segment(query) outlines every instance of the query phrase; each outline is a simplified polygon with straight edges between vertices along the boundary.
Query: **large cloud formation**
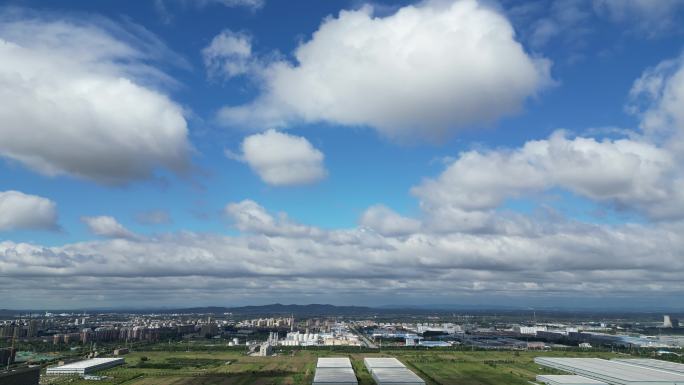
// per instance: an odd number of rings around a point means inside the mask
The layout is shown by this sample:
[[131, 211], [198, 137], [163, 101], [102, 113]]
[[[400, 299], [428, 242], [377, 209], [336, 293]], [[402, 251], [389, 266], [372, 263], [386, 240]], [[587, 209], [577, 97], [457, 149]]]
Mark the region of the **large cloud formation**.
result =
[[[495, 10], [474, 0], [452, 2], [426, 2], [401, 8], [394, 14], [384, 17], [375, 16], [371, 7], [342, 12], [335, 18], [326, 18], [310, 39], [299, 46], [294, 53], [296, 62], [276, 61], [264, 66], [256, 58], [250, 72], [258, 78], [262, 88], [261, 96], [248, 105], [224, 107], [219, 113], [219, 120], [229, 125], [265, 128], [286, 126], [294, 122], [325, 122], [355, 126], [370, 126], [389, 137], [402, 139], [409, 137], [436, 139], [470, 126], [486, 123], [518, 111], [526, 99], [551, 83], [548, 60], [529, 56], [516, 40], [514, 30], [506, 18]], [[227, 74], [236, 74], [235, 68], [245, 69], [246, 48], [224, 57]], [[204, 52], [211, 51], [216, 40]]]
[[51, 292], [31, 303], [42, 304], [58, 295], [61, 301], [92, 301], [101, 296], [104, 303], [147, 304], [216, 303], [218, 297], [242, 301], [272, 299], [275, 294], [304, 301], [309, 296], [352, 300], [360, 295], [403, 301], [428, 298], [435, 303], [458, 300], [470, 296], [496, 295], [501, 298], [534, 297], [556, 298], [560, 296], [594, 298], [624, 296], [672, 296], [684, 290], [681, 277], [684, 272], [682, 225], [664, 225], [653, 227], [638, 225], [606, 227], [572, 222], [556, 221], [517, 234], [419, 231], [394, 235], [384, 235], [363, 227], [338, 230], [326, 230], [299, 224], [282, 216], [278, 218], [253, 201], [231, 203], [225, 211], [245, 234], [230, 236], [184, 232], [134, 240], [122, 239], [76, 243], [54, 248], [8, 241], [0, 242], [0, 271], [17, 290], [37, 281], [42, 282], [24, 295], [42, 295], [36, 287], [50, 287]]
[[[152, 84], [160, 85], [172, 80], [148, 64], [159, 56], [169, 56], [168, 50], [148, 32], [137, 26], [124, 29], [105, 19], [99, 19], [99, 25], [57, 16], [43, 17], [12, 9], [0, 10], [0, 87], [0, 156], [16, 161], [37, 172], [51, 176], [65, 174], [109, 184], [121, 184], [152, 176], [158, 167], [182, 172], [187, 166], [190, 147], [187, 137], [188, 131], [182, 108]], [[134, 36], [129, 30], [137, 30], [141, 36]]]
[[[421, 181], [411, 191], [419, 202], [420, 213], [413, 218], [401, 215], [385, 205], [373, 205], [360, 215], [359, 226], [332, 230], [300, 223], [283, 213], [273, 213], [252, 199], [228, 203], [222, 211], [239, 233], [228, 235], [185, 231], [147, 236], [131, 233], [111, 217], [92, 218], [92, 230], [108, 239], [49, 246], [28, 242], [0, 241], [0, 275], [13, 296], [5, 295], [7, 307], [18, 307], [27, 301], [38, 306], [80, 306], [84, 303], [108, 305], [215, 304], [219, 302], [260, 302], [286, 298], [299, 302], [315, 301], [386, 302], [458, 303], [467, 298], [496, 298], [509, 304], [514, 298], [545, 298], [557, 305], [569, 298], [582, 298], [586, 304], [603, 299], [630, 298], [630, 307], [639, 299], [657, 298], [658, 305], [681, 305], [684, 288], [684, 216], [682, 138], [684, 118], [679, 107], [684, 97], [684, 60], [675, 58], [649, 69], [633, 84], [628, 110], [641, 119], [640, 129], [625, 137], [600, 139], [561, 132], [513, 148], [464, 151], [439, 174]], [[545, 193], [557, 189], [568, 191], [603, 206], [639, 213], [643, 219], [635, 223], [588, 224], [558, 216], [528, 215], [501, 210], [507, 199]]]
[[544, 191], [555, 187], [570, 191], [591, 200], [610, 204], [614, 207], [633, 209], [653, 219], [684, 218], [684, 194], [681, 188], [684, 183], [672, 154], [666, 150], [647, 142], [626, 139], [598, 141], [592, 138], [580, 137], [569, 139], [561, 132], [557, 132], [548, 139], [527, 142], [523, 147], [514, 150], [470, 151], [463, 153], [437, 178], [427, 180], [413, 189], [413, 193], [420, 198], [425, 210], [441, 215], [451, 212], [460, 215], [469, 215], [497, 208], [507, 199]]
[[681, 107], [684, 103], [684, 57], [667, 60], [645, 71], [633, 84], [627, 110], [640, 118], [640, 129], [623, 138], [598, 140], [590, 137], [569, 137], [560, 130], [546, 139], [529, 141], [519, 148], [511, 149], [476, 150], [463, 152], [437, 177], [427, 179], [412, 189], [424, 212], [431, 217], [431, 224], [440, 228], [478, 230], [490, 229], [502, 221], [493, 221], [493, 217], [499, 215], [496, 211], [506, 200], [558, 188], [616, 209], [635, 212], [652, 221], [678, 221], [684, 219], [684, 116]]
[[57, 213], [56, 204], [52, 201], [46, 198], [11, 190], [0, 192], [0, 231], [28, 229], [41, 229], [54, 230], [58, 228], [57, 221]]

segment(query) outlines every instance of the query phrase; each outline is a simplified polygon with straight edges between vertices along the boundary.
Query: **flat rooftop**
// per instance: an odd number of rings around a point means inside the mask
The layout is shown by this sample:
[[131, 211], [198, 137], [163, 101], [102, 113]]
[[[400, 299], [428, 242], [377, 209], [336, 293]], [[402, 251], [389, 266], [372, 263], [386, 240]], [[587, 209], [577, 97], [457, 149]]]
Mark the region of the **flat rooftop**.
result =
[[358, 384], [356, 376], [352, 368], [317, 368], [314, 377], [313, 385], [321, 385], [325, 384], [330, 385], [345, 385], [349, 384], [354, 385]]
[[114, 363], [119, 361], [123, 363], [125, 359], [121, 358], [94, 358], [86, 360], [74, 362], [53, 368], [66, 369], [85, 369], [96, 366], [109, 363]]
[[551, 385], [608, 385], [604, 382], [600, 381], [581, 376], [575, 375], [539, 375], [536, 377], [536, 381]]
[[377, 358], [365, 357], [364, 362], [365, 366], [370, 370], [377, 368], [405, 368], [405, 365], [397, 359], [393, 357], [385, 357]]
[[331, 357], [329, 358], [318, 358], [317, 364], [317, 368], [352, 368], [352, 365], [348, 357]]
[[684, 364], [665, 361], [652, 359], [614, 359], [612, 360], [628, 364], [646, 367], [664, 370], [672, 372], [684, 374]]
[[422, 379], [409, 369], [405, 368], [374, 368], [372, 371], [372, 375], [377, 384], [400, 384], [423, 385], [426, 383]]
[[614, 360], [609, 360], [594, 358], [558, 358], [538, 357], [533, 360], [538, 364], [565, 371], [597, 380], [616, 385], [684, 385], [684, 374], [672, 372], [641, 366], [634, 365]]

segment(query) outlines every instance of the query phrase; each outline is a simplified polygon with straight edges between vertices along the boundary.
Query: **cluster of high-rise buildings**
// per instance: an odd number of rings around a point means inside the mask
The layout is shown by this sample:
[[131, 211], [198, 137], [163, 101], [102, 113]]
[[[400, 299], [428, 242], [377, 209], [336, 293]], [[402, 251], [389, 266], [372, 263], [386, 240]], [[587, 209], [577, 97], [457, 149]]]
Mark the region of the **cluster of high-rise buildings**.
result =
[[0, 324], [0, 338], [28, 338], [37, 337], [40, 330], [44, 329], [44, 320], [32, 319], [30, 320], [7, 321]]
[[266, 318], [250, 319], [241, 321], [237, 323], [236, 327], [261, 328], [293, 328], [295, 325], [295, 321], [293, 317], [281, 318]]

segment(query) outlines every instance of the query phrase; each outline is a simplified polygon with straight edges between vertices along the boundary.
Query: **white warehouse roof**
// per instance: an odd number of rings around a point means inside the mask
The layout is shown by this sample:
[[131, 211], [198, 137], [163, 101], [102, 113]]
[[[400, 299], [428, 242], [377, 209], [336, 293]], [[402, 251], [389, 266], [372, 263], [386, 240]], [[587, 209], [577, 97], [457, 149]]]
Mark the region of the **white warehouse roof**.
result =
[[318, 358], [317, 364], [317, 368], [352, 368], [352, 365], [348, 357], [331, 357], [329, 358]]
[[356, 376], [352, 368], [317, 368], [314, 377], [313, 385], [357, 385], [358, 383]]
[[72, 374], [78, 374], [82, 375], [88, 373], [98, 370], [113, 367], [119, 365], [124, 364], [124, 358], [94, 358], [92, 359], [75, 362], [60, 366], [47, 368], [46, 374], [63, 374], [67, 375]]
[[551, 385], [607, 385], [606, 383], [581, 376], [575, 375], [539, 375], [536, 377], [536, 381]]
[[680, 373], [684, 374], [684, 364], [665, 361], [652, 359], [614, 359], [614, 361], [622, 362], [628, 364], [647, 367]]
[[410, 370], [406, 368], [374, 368], [372, 371], [372, 376], [378, 385], [425, 385], [424, 379], [423, 380]]
[[613, 361], [595, 358], [556, 358], [538, 357], [533, 360], [539, 364], [605, 382], [614, 385], [684, 385], [684, 374], [672, 372], [641, 366], [632, 365], [617, 361]]
[[363, 362], [370, 372], [377, 368], [405, 368], [405, 365], [395, 358], [391, 357], [386, 357], [376, 358], [366, 357]]

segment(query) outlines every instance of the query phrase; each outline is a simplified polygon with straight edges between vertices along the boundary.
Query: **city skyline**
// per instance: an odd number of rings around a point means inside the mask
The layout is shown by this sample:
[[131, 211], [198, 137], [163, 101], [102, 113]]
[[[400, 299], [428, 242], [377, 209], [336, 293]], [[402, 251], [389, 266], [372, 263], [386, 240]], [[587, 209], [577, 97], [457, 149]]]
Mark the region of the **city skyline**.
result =
[[121, 309], [256, 305], [278, 303], [380, 306], [453, 305], [527, 308], [681, 309], [684, 305], [684, 106], [684, 2], [624, 0], [549, 1], [384, 1], [160, 0], [144, 2], [7, 0], [0, 4], [0, 269], [2, 309]]

